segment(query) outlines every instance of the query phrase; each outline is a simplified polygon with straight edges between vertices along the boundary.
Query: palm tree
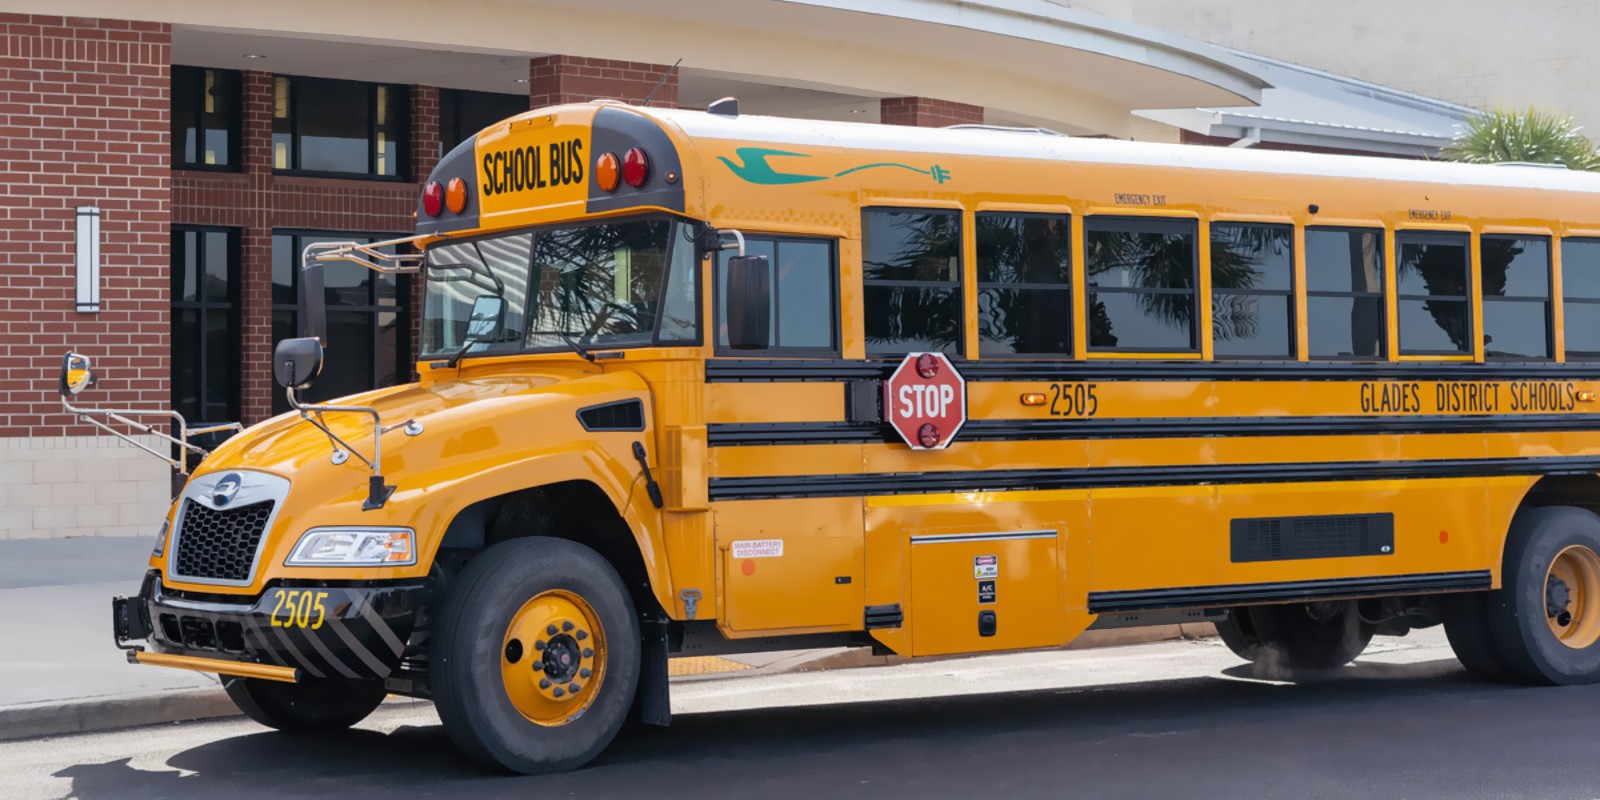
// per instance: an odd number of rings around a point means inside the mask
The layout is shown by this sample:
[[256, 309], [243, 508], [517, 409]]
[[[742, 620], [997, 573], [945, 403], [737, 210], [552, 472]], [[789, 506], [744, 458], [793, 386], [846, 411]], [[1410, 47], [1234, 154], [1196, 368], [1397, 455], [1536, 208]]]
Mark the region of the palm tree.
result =
[[1446, 159], [1459, 162], [1488, 164], [1514, 162], [1561, 164], [1571, 169], [1590, 171], [1600, 170], [1600, 154], [1571, 116], [1530, 107], [1523, 111], [1499, 110], [1483, 113], [1473, 118], [1440, 153]]

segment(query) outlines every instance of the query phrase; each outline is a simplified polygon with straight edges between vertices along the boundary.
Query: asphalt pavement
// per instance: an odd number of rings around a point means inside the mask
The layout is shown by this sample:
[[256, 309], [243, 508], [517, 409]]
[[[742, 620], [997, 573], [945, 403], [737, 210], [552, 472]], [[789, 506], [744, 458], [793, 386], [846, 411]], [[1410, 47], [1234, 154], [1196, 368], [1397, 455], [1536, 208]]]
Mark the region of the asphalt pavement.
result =
[[674, 727], [626, 732], [595, 765], [569, 774], [534, 777], [492, 775], [456, 755], [427, 703], [387, 706], [356, 730], [310, 740], [288, 737], [233, 719], [0, 744], [0, 797], [99, 800], [154, 798], [484, 798], [760, 797], [766, 800], [860, 797], [978, 798], [1538, 798], [1590, 800], [1600, 792], [1600, 687], [1516, 688], [1473, 683], [1460, 669], [1436, 630], [1402, 640], [1380, 639], [1357, 664], [1300, 685], [1257, 680], [1213, 639], [1086, 651], [1026, 653], [826, 672], [719, 678], [674, 685]]

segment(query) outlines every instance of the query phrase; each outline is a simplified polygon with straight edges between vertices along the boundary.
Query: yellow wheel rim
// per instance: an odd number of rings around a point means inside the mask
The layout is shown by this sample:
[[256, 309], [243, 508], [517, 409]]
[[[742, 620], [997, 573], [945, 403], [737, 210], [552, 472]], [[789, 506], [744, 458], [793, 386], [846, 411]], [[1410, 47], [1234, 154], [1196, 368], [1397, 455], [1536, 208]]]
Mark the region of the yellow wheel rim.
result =
[[592, 704], [604, 682], [606, 657], [604, 631], [595, 610], [579, 596], [561, 589], [541, 593], [524, 604], [512, 617], [501, 647], [501, 669], [504, 688], [514, 707], [529, 721], [544, 726], [560, 726], [578, 719]]
[[1560, 642], [1573, 649], [1586, 649], [1600, 640], [1600, 555], [1583, 545], [1573, 545], [1560, 552], [1553, 561], [1547, 573], [1545, 588], [1547, 620], [1552, 632]]

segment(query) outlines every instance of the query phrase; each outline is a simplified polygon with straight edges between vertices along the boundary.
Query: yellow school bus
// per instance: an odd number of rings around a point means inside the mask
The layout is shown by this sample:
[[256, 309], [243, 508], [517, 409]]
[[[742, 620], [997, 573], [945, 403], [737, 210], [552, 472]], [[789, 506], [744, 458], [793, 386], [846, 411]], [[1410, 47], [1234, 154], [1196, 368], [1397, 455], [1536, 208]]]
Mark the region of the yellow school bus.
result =
[[[273, 370], [295, 410], [239, 432], [200, 462], [166, 518], [140, 595], [115, 603], [116, 636], [134, 662], [220, 673], [243, 712], [284, 731], [354, 725], [391, 692], [433, 699], [451, 739], [476, 759], [520, 773], [575, 768], [597, 755], [628, 720], [665, 724], [671, 656], [857, 644], [908, 656], [1059, 647], [1089, 629], [1211, 619], [1240, 656], [1293, 671], [1333, 669], [1357, 657], [1372, 636], [1443, 624], [1465, 667], [1482, 679], [1563, 685], [1600, 679], [1600, 414], [1600, 176], [1525, 166], [1476, 166], [1104, 141], [979, 126], [934, 130], [751, 117], [727, 100], [702, 113], [593, 102], [534, 111], [495, 124], [442, 158], [418, 197], [417, 236], [399, 242], [308, 247], [301, 279], [314, 310], [328, 262], [425, 275], [418, 381], [319, 404], [301, 400], [331, 346], [313, 309], [306, 337], [280, 343]], [[70, 354], [62, 378], [69, 399], [91, 381], [87, 358]]]

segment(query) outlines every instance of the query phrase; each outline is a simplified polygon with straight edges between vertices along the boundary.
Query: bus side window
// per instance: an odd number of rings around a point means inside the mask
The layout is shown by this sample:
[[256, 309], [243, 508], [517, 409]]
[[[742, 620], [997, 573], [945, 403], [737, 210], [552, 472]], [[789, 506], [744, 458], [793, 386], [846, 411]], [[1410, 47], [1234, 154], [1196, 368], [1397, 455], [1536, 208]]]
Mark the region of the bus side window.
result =
[[1562, 240], [1561, 263], [1564, 318], [1565, 352], [1567, 361], [1600, 361], [1600, 239], [1567, 238]]
[[1072, 355], [1071, 251], [1070, 216], [1050, 214], [981, 212], [975, 215], [978, 298], [978, 326], [981, 356], [1040, 355], [1060, 357]]
[[1215, 359], [1289, 359], [1295, 357], [1295, 346], [1292, 226], [1279, 224], [1214, 223], [1211, 227], [1210, 267], [1213, 293], [1212, 321]]
[[839, 351], [839, 313], [836, 246], [831, 239], [765, 236], [746, 236], [746, 256], [766, 256], [771, 271], [772, 303], [770, 318], [769, 349], [729, 351], [726, 321], [727, 264], [734, 251], [720, 251], [716, 266], [716, 346], [718, 351], [733, 355], [837, 355]]
[[1470, 235], [1465, 233], [1426, 231], [1401, 231], [1396, 233], [1396, 277], [1400, 351], [1402, 355], [1462, 355], [1472, 353], [1473, 324], [1469, 288], [1470, 262]]
[[1089, 343], [1091, 351], [1122, 351], [1139, 353], [1198, 352], [1197, 319], [1198, 222], [1192, 219], [1171, 219], [1136, 217], [1088, 217], [1085, 221], [1085, 263], [1088, 298]]
[[1485, 235], [1480, 238], [1480, 254], [1482, 293], [1482, 325], [1486, 359], [1509, 360], [1547, 360], [1553, 358], [1553, 323], [1551, 293], [1551, 254], [1549, 237], [1536, 236]]
[[961, 213], [951, 210], [919, 209], [868, 209], [863, 212], [863, 287], [866, 352], [867, 356], [896, 355], [921, 351], [938, 351], [954, 355], [962, 353], [963, 314]]
[[1313, 360], [1383, 360], [1387, 357], [1384, 291], [1384, 245], [1382, 229], [1310, 227], [1305, 230], [1306, 291], [1307, 297], [1308, 355]]

